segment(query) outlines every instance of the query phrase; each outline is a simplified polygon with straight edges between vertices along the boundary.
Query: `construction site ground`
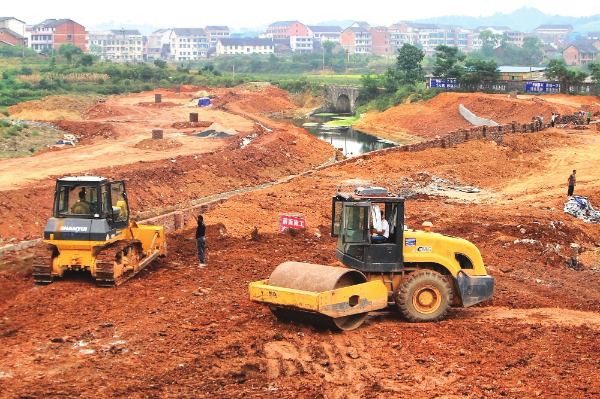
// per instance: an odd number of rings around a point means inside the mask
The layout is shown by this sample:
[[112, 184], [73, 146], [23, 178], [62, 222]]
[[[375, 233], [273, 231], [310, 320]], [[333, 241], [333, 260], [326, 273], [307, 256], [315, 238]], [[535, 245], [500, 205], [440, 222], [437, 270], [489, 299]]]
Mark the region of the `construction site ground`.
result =
[[[462, 397], [593, 397], [600, 394], [597, 375], [600, 364], [600, 235], [597, 224], [588, 224], [563, 212], [567, 178], [572, 169], [578, 169], [577, 195], [589, 196], [592, 205], [599, 205], [600, 134], [592, 130], [548, 129], [540, 132], [506, 135], [503, 147], [486, 140], [469, 141], [451, 148], [387, 154], [328, 167], [277, 185], [236, 195], [207, 213], [207, 267], [199, 267], [195, 251], [195, 221], [168, 235], [169, 256], [158, 260], [123, 285], [110, 289], [98, 288], [88, 274], [75, 272], [47, 286], [35, 286], [30, 268], [38, 247], [3, 254], [0, 266], [0, 397], [113, 396], [150, 397]], [[126, 181], [133, 213], [159, 209], [239, 188], [250, 187], [313, 169], [331, 159], [333, 147], [288, 124], [269, 120], [262, 115], [294, 108], [282, 90], [268, 88], [258, 91], [217, 89], [214, 109], [198, 110], [201, 121], [215, 121], [239, 131], [239, 135], [211, 141], [187, 135], [175, 136], [182, 146], [150, 152], [133, 147], [148, 136], [151, 128], [164, 128], [166, 137], [182, 130], [169, 127], [187, 118], [188, 109], [139, 105], [152, 100], [154, 92], [110, 99], [103, 103], [121, 115], [76, 121], [83, 124], [98, 123], [93, 131], [109, 125], [117, 138], [91, 137], [89, 142], [71, 149], [0, 161], [0, 236], [6, 241], [38, 238], [51, 213], [54, 177], [86, 172]], [[268, 277], [276, 266], [286, 260], [335, 265], [335, 239], [330, 237], [331, 195], [361, 185], [377, 185], [407, 196], [406, 225], [418, 229], [424, 221], [432, 221], [434, 231], [469, 239], [480, 249], [488, 271], [496, 280], [494, 298], [474, 307], [453, 309], [447, 319], [438, 323], [405, 323], [392, 308], [371, 314], [358, 330], [337, 333], [304, 324], [278, 321], [267, 308], [248, 300], [248, 283]], [[280, 213], [304, 213], [308, 229], [276, 233]], [[186, 93], [163, 92], [163, 101], [187, 103]], [[571, 112], [590, 99], [572, 97], [562, 107]], [[455, 188], [476, 187], [481, 191], [468, 194]], [[441, 116], [452, 112], [441, 107]]]

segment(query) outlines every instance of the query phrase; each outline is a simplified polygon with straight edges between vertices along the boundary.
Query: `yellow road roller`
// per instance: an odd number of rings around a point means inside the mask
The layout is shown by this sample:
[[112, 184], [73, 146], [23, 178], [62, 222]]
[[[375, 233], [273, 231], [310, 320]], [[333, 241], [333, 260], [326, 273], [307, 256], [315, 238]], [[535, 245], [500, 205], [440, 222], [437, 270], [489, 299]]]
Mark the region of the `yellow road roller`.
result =
[[352, 193], [338, 193], [332, 200], [332, 218], [331, 235], [337, 238], [336, 258], [344, 264], [346, 268], [295, 262], [284, 262], [273, 271], [269, 279], [250, 283], [250, 300], [268, 305], [277, 318], [314, 323], [341, 330], [351, 330], [360, 326], [369, 312], [395, 306], [404, 318], [411, 322], [424, 322], [439, 321], [446, 316], [451, 306], [470, 306], [493, 297], [494, 278], [487, 274], [479, 250], [467, 240], [433, 232], [407, 229], [404, 223], [404, 198], [388, 193], [384, 187], [359, 187]]
[[39, 251], [34, 261], [33, 273], [36, 284], [50, 284], [55, 277], [62, 277], [67, 270], [85, 270], [90, 272], [99, 286], [112, 286], [120, 284], [136, 274], [157, 257], [166, 255], [166, 241], [163, 226], [139, 225], [129, 219], [130, 215], [124, 181], [109, 181], [104, 177], [81, 176], [60, 178], [56, 183], [53, 210], [53, 217], [48, 220], [44, 232], [45, 248]]

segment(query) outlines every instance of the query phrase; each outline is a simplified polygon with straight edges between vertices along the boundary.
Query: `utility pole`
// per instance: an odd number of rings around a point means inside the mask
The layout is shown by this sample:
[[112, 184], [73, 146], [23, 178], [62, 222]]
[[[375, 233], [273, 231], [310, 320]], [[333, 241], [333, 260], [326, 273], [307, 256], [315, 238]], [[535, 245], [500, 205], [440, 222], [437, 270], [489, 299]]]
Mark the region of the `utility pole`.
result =
[[232, 76], [233, 81], [235, 78], [235, 66], [233, 63]]
[[323, 64], [322, 71], [322, 78], [324, 78], [324, 69], [325, 63], [324, 65], [324, 60], [325, 56], [324, 58], [325, 52], [324, 47], [322, 47], [322, 51], [323, 57], [322, 62], [323, 62], [322, 66]]

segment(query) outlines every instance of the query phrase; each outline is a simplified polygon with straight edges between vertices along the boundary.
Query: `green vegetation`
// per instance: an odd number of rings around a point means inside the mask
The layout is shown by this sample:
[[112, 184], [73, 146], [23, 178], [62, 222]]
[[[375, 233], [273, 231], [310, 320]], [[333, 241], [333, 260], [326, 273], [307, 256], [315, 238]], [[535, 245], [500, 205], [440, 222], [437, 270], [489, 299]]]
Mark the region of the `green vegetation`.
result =
[[355, 114], [358, 116], [346, 117], [337, 117], [333, 120], [329, 121], [324, 124], [325, 127], [333, 127], [350, 126], [359, 119], [360, 115], [361, 114]]
[[0, 159], [7, 158], [32, 155], [39, 150], [55, 143], [64, 133], [55, 129], [45, 126], [36, 127], [36, 129], [32, 129], [29, 123], [16, 123], [6, 120], [0, 119]]

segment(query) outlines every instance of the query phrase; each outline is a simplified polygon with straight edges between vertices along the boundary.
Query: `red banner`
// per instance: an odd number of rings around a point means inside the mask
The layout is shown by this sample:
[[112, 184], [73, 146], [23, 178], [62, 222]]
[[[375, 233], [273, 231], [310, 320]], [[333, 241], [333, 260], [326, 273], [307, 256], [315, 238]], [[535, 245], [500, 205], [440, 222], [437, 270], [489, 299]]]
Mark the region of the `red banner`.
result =
[[288, 228], [302, 229], [306, 228], [306, 220], [304, 216], [300, 215], [289, 215], [283, 214], [285, 215], [280, 215], [279, 223], [279, 227], [278, 231], [281, 232]]

